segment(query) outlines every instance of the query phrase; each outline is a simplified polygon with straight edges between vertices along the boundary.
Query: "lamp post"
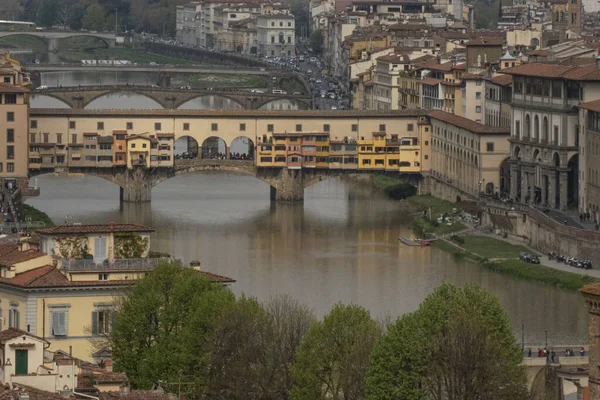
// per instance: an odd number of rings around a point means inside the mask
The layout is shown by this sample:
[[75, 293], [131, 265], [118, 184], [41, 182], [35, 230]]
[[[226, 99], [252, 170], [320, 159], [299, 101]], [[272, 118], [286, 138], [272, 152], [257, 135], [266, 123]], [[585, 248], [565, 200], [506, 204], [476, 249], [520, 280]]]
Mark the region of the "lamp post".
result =
[[118, 32], [118, 8], [115, 8], [115, 37], [117, 36]]

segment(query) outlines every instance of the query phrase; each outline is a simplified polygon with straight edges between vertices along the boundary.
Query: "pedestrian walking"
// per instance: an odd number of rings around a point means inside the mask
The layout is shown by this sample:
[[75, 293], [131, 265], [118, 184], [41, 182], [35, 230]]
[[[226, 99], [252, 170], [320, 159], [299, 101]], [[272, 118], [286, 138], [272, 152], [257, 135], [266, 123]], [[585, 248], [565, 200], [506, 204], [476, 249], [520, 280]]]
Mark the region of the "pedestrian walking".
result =
[[555, 363], [555, 360], [556, 354], [554, 350], [551, 353], [551, 362], [554, 363]]
[[532, 356], [532, 351], [530, 347], [528, 350], [528, 357], [531, 358]]
[[579, 352], [581, 357], [585, 356], [585, 351], [584, 347], [581, 347]]

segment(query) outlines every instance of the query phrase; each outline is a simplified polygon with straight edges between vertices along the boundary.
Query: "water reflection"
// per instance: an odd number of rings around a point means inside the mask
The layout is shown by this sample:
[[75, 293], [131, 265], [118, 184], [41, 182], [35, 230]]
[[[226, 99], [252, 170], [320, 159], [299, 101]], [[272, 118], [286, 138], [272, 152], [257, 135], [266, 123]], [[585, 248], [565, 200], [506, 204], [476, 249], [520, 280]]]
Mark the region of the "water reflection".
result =
[[179, 109], [242, 109], [243, 107], [237, 102], [231, 99], [225, 97], [212, 95], [207, 95], [209, 96], [204, 96], [193, 99], [186, 102], [179, 107]]
[[521, 323], [525, 324], [526, 343], [544, 344], [544, 330], [549, 329], [549, 342], [575, 345], [587, 342], [587, 315], [580, 295], [553, 287], [514, 279], [488, 271], [475, 264], [459, 260], [436, 248], [414, 248], [398, 244], [397, 236], [409, 234], [408, 214], [402, 203], [390, 201], [372, 193], [370, 189], [337, 180], [320, 182], [306, 190], [304, 204], [270, 204], [268, 185], [254, 178], [229, 174], [197, 174], [178, 176], [153, 188], [152, 203], [142, 205], [126, 204], [119, 208], [117, 186], [95, 177], [72, 178], [48, 175], [39, 178], [42, 195], [27, 202], [49, 213], [59, 223], [67, 214], [81, 222], [124, 222], [151, 225], [157, 230], [152, 236], [152, 249], [170, 253], [187, 261], [200, 260], [203, 268], [238, 279], [233, 290], [266, 299], [277, 293], [287, 293], [307, 303], [321, 316], [337, 301], [364, 305], [376, 316], [396, 316], [416, 309], [421, 301], [441, 283], [448, 282], [459, 285], [474, 281], [498, 296], [510, 315], [513, 326], [520, 338]]
[[62, 101], [55, 98], [48, 96], [35, 94], [30, 96], [30, 107], [33, 108], [72, 108]]
[[270, 102], [264, 105], [259, 108], [261, 110], [295, 110], [307, 108], [295, 100], [283, 99], [282, 100], [278, 100]]
[[85, 108], [88, 109], [164, 109], [159, 103], [152, 99], [143, 95], [129, 92], [119, 92], [117, 93], [110, 93], [102, 96], [90, 102]]

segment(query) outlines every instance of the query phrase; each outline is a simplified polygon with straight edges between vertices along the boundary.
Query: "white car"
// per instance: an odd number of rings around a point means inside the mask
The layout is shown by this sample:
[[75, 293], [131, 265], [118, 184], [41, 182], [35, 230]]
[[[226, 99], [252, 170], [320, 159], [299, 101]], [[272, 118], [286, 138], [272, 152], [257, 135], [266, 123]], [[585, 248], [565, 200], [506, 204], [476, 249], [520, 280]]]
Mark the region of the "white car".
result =
[[264, 91], [257, 89], [253, 89], [252, 88], [251, 93], [255, 93], [262, 94], [264, 93]]
[[299, 96], [300, 94], [300, 92], [294, 92], [293, 95], [295, 96]]
[[315, 81], [317, 82], [315, 83], [317, 83], [319, 84], [323, 82], [319, 79]]
[[40, 86], [36, 89], [39, 90], [43, 90], [48, 89], [48, 86], [44, 85]]
[[332, 110], [337, 110], [337, 107], [336, 106], [332, 106], [331, 109]]

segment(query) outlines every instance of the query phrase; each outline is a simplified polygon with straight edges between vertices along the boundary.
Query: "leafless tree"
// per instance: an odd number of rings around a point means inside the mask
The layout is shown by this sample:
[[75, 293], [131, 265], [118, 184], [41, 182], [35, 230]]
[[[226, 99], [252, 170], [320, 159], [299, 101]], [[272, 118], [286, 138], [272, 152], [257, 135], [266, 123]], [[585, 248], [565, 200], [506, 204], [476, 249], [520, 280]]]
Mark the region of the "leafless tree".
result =
[[58, 3], [56, 18], [56, 22], [62, 26], [63, 30], [67, 30], [67, 27], [70, 21], [72, 15], [72, 11], [75, 4], [74, 0], [63, 0]]
[[21, 0], [2, 0], [0, 3], [0, 19], [11, 20], [16, 20], [19, 15], [23, 10]]

